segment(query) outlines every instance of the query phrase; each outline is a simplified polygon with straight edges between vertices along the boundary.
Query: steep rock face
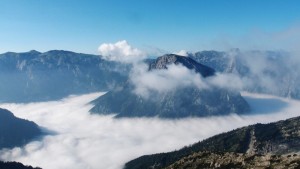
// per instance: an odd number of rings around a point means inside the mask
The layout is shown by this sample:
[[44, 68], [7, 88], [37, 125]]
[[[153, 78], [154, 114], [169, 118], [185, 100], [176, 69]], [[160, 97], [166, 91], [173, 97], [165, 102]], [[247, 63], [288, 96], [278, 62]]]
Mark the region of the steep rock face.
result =
[[17, 146], [21, 146], [38, 137], [42, 135], [42, 132], [38, 126], [34, 122], [30, 121], [29, 121], [15, 117], [12, 113], [7, 110], [3, 109], [0, 108], [0, 149], [5, 148], [12, 148]]
[[0, 77], [2, 80], [0, 84], [0, 102], [27, 102], [59, 99], [72, 94], [79, 94], [98, 91], [100, 90], [105, 91], [112, 89], [117, 84], [127, 78], [128, 71], [128, 66], [106, 61], [95, 55], [77, 53], [66, 51], [55, 50], [42, 53], [36, 51], [32, 51], [23, 53], [17, 53], [9, 52], [0, 55]]
[[206, 151], [211, 152], [230, 152], [248, 154], [245, 156], [249, 156], [257, 154], [267, 155], [268, 154], [281, 155], [291, 153], [300, 152], [300, 117], [297, 117], [286, 120], [268, 124], [259, 124], [253, 125], [246, 127], [241, 128], [225, 133], [217, 135], [197, 143], [193, 145], [174, 152], [157, 154], [153, 155], [143, 156], [129, 162], [125, 166], [126, 169], [151, 168], [163, 168], [168, 166], [172, 164], [181, 159], [191, 155], [195, 153]]
[[[134, 85], [129, 82], [117, 90], [111, 91], [92, 102], [96, 105], [90, 111], [94, 113], [105, 114], [116, 114], [116, 117], [151, 117], [156, 116], [164, 118], [179, 118], [184, 117], [199, 116], [222, 115], [232, 113], [236, 113], [240, 114], [249, 111], [249, 107], [247, 103], [238, 92], [230, 91], [224, 89], [216, 88], [209, 90], [203, 90], [196, 87], [187, 87], [182, 89], [178, 89], [174, 91], [170, 91], [157, 95], [154, 94], [152, 98], [145, 98], [134, 93], [133, 94]], [[173, 55], [167, 55], [157, 58], [156, 60], [149, 64], [149, 71], [155, 70], [166, 69], [171, 64], [180, 64], [194, 70], [201, 75], [205, 77], [214, 75], [214, 70], [196, 62], [193, 59], [171, 54]]]

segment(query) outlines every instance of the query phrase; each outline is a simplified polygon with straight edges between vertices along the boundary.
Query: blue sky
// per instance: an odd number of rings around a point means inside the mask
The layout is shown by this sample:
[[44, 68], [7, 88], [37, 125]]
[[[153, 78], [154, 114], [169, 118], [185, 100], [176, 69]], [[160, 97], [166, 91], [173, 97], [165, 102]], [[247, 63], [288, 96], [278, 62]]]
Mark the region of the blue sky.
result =
[[[294, 0], [105, 0], [14, 0], [0, 0], [0, 52], [12, 51], [21, 52], [33, 49], [41, 51], [56, 49], [61, 49], [87, 53], [97, 53], [98, 46], [103, 43], [113, 43], [120, 40], [127, 40], [131, 45], [151, 53], [178, 51], [182, 49], [193, 51], [208, 49], [220, 49], [238, 47], [243, 47], [242, 42], [248, 42], [243, 46], [251, 47], [264, 46], [261, 42], [272, 44], [274, 40], [269, 36], [285, 36], [291, 32], [298, 32], [300, 21], [300, 0]], [[273, 45], [264, 45], [271, 49]]]

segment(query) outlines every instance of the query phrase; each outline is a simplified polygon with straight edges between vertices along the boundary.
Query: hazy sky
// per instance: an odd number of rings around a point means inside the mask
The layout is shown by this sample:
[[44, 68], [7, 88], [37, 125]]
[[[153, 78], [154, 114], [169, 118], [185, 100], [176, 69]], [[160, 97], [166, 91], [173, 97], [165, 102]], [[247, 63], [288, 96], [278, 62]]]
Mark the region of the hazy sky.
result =
[[300, 1], [294, 0], [183, 0], [88, 0], [0, 0], [0, 53], [8, 51], [27, 51], [33, 49], [41, 51], [45, 51], [53, 49], [62, 49], [88, 53], [97, 53], [97, 49], [100, 44], [108, 42], [115, 42], [121, 40], [126, 40], [131, 44], [150, 53], [165, 51], [167, 52], [178, 51], [182, 49], [193, 51], [205, 49], [211, 49], [223, 47], [235, 47], [235, 44], [228, 45], [227, 39], [242, 39], [254, 33], [260, 35], [258, 32], [262, 32], [267, 35], [297, 28], [298, 31], [300, 20]]

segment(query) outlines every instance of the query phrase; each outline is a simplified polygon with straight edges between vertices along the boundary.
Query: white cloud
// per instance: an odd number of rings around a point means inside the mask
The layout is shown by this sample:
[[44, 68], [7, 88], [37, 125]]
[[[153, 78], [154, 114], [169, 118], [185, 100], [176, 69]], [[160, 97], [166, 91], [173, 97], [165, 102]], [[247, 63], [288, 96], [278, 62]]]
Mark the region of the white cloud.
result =
[[155, 94], [159, 94], [163, 93], [170, 92], [187, 87], [194, 87], [200, 90], [208, 90], [214, 87], [223, 88], [231, 90], [239, 91], [243, 88], [243, 84], [241, 79], [237, 75], [233, 74], [219, 74], [219, 73], [214, 76], [209, 76], [211, 77], [204, 78], [198, 73], [185, 67], [180, 64], [176, 65], [174, 64], [168, 65], [168, 69], [160, 69], [148, 71], [148, 65], [144, 64], [140, 64], [135, 66], [135, 67], [131, 73], [130, 76], [131, 83], [135, 86], [134, 93], [147, 99], [153, 91]]
[[145, 53], [136, 48], [134, 48], [128, 44], [126, 40], [121, 40], [123, 41], [119, 41], [114, 44], [110, 43], [104, 43], [99, 46], [98, 50], [100, 54], [103, 58], [104, 59], [111, 61], [116, 61], [124, 63], [134, 63], [138, 61], [140, 61], [144, 59], [146, 55]]
[[[292, 117], [299, 116], [300, 102], [265, 95], [243, 94], [251, 105], [256, 115], [239, 116], [235, 115], [201, 118], [189, 118], [178, 120], [163, 120], [155, 118], [150, 118], [114, 119], [110, 116], [91, 115], [87, 112], [93, 105], [86, 104], [100, 95], [99, 93], [89, 94], [90, 95], [75, 96], [58, 101], [23, 104], [1, 104], [0, 107], [6, 108], [14, 112], [16, 116], [34, 121], [38, 124], [57, 133], [53, 135], [49, 135], [38, 141], [32, 142], [23, 147], [0, 151], [0, 159], [17, 161], [35, 166], [39, 166], [45, 169], [64, 169], [68, 168], [79, 169], [84, 169], [88, 168], [93, 169], [103, 168], [108, 169], [121, 169], [124, 163], [141, 155], [174, 150], [222, 132], [229, 131], [238, 127], [256, 123], [265, 123], [275, 121]], [[261, 111], [266, 114], [258, 115]]]
[[214, 76], [211, 76], [206, 78], [207, 83], [212, 86], [220, 88], [223, 88], [231, 90], [240, 91], [243, 89], [244, 85], [242, 79], [236, 75], [235, 74], [227, 73], [218, 73]]
[[185, 50], [181, 50], [178, 52], [177, 52], [172, 53], [178, 55], [183, 56], [188, 56], [188, 52]]
[[186, 87], [195, 87], [199, 89], [208, 89], [209, 87], [205, 82], [200, 74], [198, 74], [193, 70], [191, 70], [181, 65], [170, 64], [167, 69], [160, 69], [148, 71], [148, 65], [144, 64], [140, 64], [136, 69], [134, 69], [130, 77], [131, 81], [135, 86], [134, 92], [138, 95], [140, 95], [147, 98], [151, 92], [155, 92], [162, 93], [174, 91], [174, 90]]
[[260, 92], [271, 93], [275, 95], [285, 96], [289, 96], [291, 93], [295, 95], [300, 92], [299, 91], [300, 78], [299, 74], [300, 72], [298, 56], [287, 52], [274, 52], [274, 53], [259, 51], [254, 52], [252, 51], [240, 52], [236, 54], [237, 61], [236, 65], [240, 72], [242, 72], [241, 76], [241, 80], [243, 85], [243, 90], [257, 90]]

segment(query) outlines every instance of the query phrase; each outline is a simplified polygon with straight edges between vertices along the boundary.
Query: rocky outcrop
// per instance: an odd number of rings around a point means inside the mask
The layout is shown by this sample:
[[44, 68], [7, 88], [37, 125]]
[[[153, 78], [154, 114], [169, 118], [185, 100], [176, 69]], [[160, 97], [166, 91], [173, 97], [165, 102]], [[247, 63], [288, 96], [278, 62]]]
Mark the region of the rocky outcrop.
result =
[[296, 169], [300, 167], [300, 155], [296, 154], [280, 155], [274, 155], [268, 154], [264, 155], [252, 154], [235, 153], [231, 152], [222, 153], [202, 152], [198, 152], [183, 158], [179, 160], [164, 169], [200, 169], [198, 168], [205, 169], [247, 169], [251, 168], [260, 169], [268, 169], [270, 168], [283, 169], [287, 168], [292, 169]]
[[185, 57], [173, 54], [169, 54], [157, 58], [155, 61], [149, 64], [149, 70], [166, 69], [168, 65], [173, 64], [177, 65], [180, 64], [184, 66], [189, 69], [191, 69], [205, 77], [211, 76], [215, 74], [215, 70], [205, 65], [199, 63], [192, 59], [188, 57]]

